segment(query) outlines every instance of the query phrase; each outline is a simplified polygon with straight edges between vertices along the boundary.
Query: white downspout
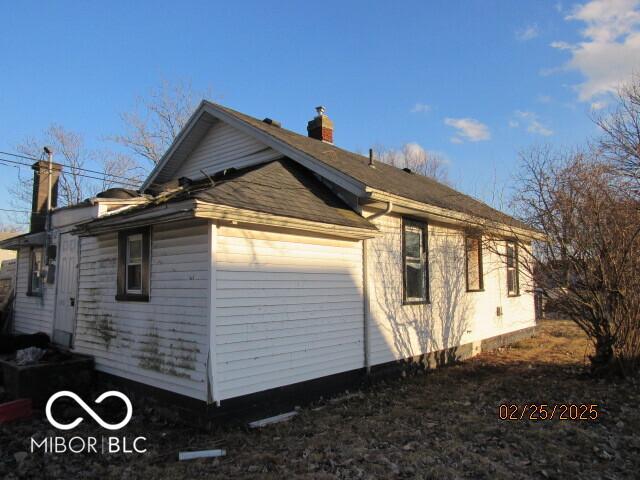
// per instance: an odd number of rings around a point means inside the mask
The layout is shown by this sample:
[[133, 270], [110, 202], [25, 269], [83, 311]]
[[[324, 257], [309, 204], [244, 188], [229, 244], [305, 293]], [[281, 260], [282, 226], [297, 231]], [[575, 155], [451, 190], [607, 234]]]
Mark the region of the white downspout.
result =
[[[368, 288], [367, 250], [368, 244], [368, 239], [363, 239], [362, 259], [363, 281], [363, 331], [364, 363], [367, 375], [369, 375], [371, 369], [369, 347], [369, 332], [370, 306]], [[375, 220], [377, 218], [391, 213], [393, 206], [393, 202], [389, 201], [385, 210], [374, 214], [365, 218], [369, 221]]]

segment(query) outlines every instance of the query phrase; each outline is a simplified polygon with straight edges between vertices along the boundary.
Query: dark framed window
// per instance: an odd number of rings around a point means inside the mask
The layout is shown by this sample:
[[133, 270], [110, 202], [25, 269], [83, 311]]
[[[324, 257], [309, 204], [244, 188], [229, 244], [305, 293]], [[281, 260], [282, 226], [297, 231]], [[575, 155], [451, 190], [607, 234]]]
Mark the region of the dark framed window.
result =
[[519, 296], [519, 278], [518, 255], [517, 242], [507, 241], [506, 244], [506, 256], [507, 278], [507, 292], [509, 296]]
[[403, 219], [402, 232], [403, 281], [403, 302], [406, 304], [417, 304], [429, 302], [427, 239], [427, 224], [422, 222], [407, 219]]
[[29, 277], [28, 282], [27, 295], [32, 296], [41, 296], [43, 287], [42, 270], [43, 272], [43, 248], [39, 247], [31, 247], [29, 254]]
[[149, 301], [149, 293], [150, 253], [150, 231], [149, 227], [146, 227], [137, 229], [118, 232], [118, 260], [117, 291], [116, 300], [125, 301]]
[[469, 235], [465, 237], [465, 259], [466, 287], [467, 291], [472, 292], [483, 291], [484, 287], [483, 280], [483, 262], [482, 241], [480, 236], [475, 236]]

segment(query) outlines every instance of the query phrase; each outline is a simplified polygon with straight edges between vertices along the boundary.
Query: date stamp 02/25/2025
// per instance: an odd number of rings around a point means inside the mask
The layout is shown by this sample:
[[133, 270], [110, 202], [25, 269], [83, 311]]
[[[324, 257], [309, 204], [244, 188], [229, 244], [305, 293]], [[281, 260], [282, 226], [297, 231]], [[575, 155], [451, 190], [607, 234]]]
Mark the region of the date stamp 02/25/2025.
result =
[[498, 406], [498, 415], [500, 419], [509, 421], [520, 420], [540, 421], [549, 420], [582, 421], [596, 421], [601, 413], [597, 404], [545, 404], [541, 403], [509, 404], [505, 403]]

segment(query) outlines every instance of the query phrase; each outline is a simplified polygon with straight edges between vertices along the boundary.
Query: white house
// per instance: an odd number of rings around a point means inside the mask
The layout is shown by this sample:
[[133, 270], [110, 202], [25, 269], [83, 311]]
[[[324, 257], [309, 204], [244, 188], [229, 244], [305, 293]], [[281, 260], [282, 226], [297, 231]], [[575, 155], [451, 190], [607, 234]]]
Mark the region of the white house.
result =
[[[138, 192], [113, 189], [73, 207], [55, 209], [46, 223], [47, 163], [36, 163], [32, 232], [0, 244], [19, 251], [14, 326], [15, 332], [48, 332], [57, 344], [94, 357], [97, 371], [217, 405], [252, 395], [321, 386], [324, 380], [349, 381], [392, 366], [474, 355], [485, 346], [530, 334], [535, 324], [532, 288], [518, 269], [519, 247], [537, 235], [520, 222], [438, 182], [341, 149], [333, 145], [333, 125], [322, 110], [308, 125], [308, 137], [289, 131], [270, 119], [260, 120], [204, 100]], [[492, 237], [498, 249], [482, 249], [485, 237]], [[59, 169], [54, 166], [52, 176], [55, 186]]]

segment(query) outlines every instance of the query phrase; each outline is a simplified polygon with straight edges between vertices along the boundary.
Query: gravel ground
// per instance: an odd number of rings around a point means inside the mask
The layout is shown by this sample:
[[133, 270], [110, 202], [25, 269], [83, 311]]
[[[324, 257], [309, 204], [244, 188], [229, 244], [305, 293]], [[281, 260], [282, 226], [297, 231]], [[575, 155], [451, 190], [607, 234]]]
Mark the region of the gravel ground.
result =
[[[504, 478], [611, 479], [640, 477], [640, 389], [637, 381], [609, 382], [592, 379], [584, 374], [588, 344], [582, 333], [570, 321], [544, 321], [537, 336], [509, 347], [481, 355], [459, 365], [440, 369], [423, 375], [381, 384], [305, 407], [290, 421], [256, 430], [233, 426], [222, 427], [215, 431], [201, 431], [159, 415], [157, 408], [144, 408], [119, 435], [148, 437], [146, 454], [57, 454], [29, 453], [30, 439], [58, 435], [38, 411], [32, 420], [0, 426], [0, 478], [117, 478], [121, 480], [143, 478], [296, 478], [322, 479], [347, 478], [447, 478], [500, 479]], [[559, 420], [559, 409], [551, 420], [529, 420], [528, 415], [516, 420], [500, 420], [500, 404], [533, 404], [559, 404], [597, 405], [587, 416], [597, 416], [596, 420]], [[177, 451], [225, 448], [227, 457], [177, 462]], [[89, 420], [65, 437], [95, 435], [95, 425]]]

